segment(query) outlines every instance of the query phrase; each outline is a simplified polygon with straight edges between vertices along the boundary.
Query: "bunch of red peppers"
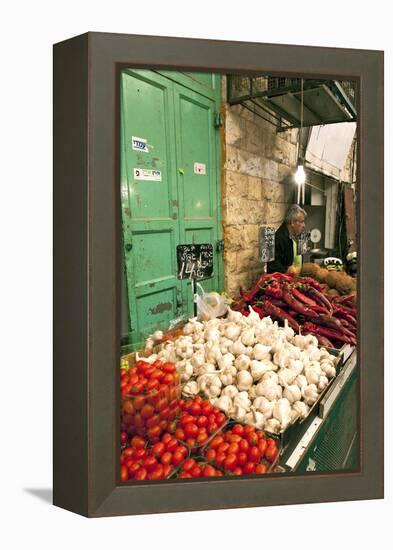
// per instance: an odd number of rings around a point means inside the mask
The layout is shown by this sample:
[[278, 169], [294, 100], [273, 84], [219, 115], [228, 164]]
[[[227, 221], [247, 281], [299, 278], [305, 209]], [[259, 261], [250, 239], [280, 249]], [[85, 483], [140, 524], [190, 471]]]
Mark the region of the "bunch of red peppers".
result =
[[234, 299], [234, 303], [232, 307], [247, 316], [250, 312], [249, 305], [262, 317], [269, 316], [282, 324], [286, 322], [296, 333], [309, 334], [315, 335], [320, 345], [332, 348], [340, 348], [345, 344], [356, 345], [356, 337], [357, 315], [354, 295], [344, 296], [332, 296], [325, 294], [326, 286], [319, 283], [312, 278], [294, 277], [288, 274], [275, 273], [261, 275], [249, 291], [245, 292], [240, 287], [240, 296]]

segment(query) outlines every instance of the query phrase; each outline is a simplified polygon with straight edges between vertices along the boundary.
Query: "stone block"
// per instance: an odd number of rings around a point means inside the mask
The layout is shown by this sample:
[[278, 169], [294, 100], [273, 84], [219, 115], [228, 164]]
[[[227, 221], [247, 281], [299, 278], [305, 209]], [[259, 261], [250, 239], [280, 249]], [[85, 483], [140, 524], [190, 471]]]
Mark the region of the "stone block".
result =
[[235, 171], [226, 170], [224, 176], [225, 174], [225, 197], [235, 197], [239, 198], [242, 197], [246, 198], [248, 195], [248, 177]]
[[226, 113], [225, 124], [225, 134], [226, 144], [234, 146], [240, 148], [245, 147], [246, 143], [245, 128], [245, 120], [241, 117], [230, 110], [232, 109], [228, 109]]
[[260, 201], [262, 197], [261, 180], [262, 179], [258, 178], [252, 176], [248, 176], [247, 189], [247, 198], [251, 200], [253, 200]]

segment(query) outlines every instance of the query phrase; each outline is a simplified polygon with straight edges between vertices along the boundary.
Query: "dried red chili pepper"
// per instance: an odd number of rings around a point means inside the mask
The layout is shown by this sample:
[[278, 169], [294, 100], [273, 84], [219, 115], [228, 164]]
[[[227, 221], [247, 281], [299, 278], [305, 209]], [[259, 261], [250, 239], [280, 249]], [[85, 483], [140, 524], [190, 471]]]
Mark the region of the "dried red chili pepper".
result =
[[274, 305], [267, 299], [263, 301], [264, 309], [268, 315], [270, 315], [284, 322], [286, 318], [290, 327], [297, 333], [300, 331], [300, 327], [296, 320], [288, 313], [282, 309]]
[[307, 317], [312, 318], [317, 318], [318, 314], [310, 308], [303, 304], [299, 301], [294, 298], [288, 285], [284, 285], [283, 288], [282, 298], [289, 306], [293, 310]]

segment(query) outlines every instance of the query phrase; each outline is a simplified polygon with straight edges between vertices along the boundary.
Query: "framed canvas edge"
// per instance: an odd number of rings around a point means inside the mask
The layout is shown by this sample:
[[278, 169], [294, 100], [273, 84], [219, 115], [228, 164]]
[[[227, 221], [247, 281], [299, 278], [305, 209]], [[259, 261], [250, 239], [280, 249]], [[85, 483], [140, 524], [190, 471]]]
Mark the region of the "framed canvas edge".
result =
[[[225, 67], [208, 67], [200, 61], [211, 47], [209, 62], [214, 63], [217, 41], [122, 35], [107, 33], [89, 33], [82, 38], [88, 42], [88, 57], [86, 72], [88, 80], [87, 103], [87, 142], [80, 144], [88, 148], [88, 168], [87, 183], [88, 207], [85, 214], [88, 228], [87, 258], [88, 274], [86, 282], [88, 310], [87, 323], [89, 331], [83, 346], [88, 355], [88, 361], [82, 365], [82, 373], [87, 377], [87, 390], [83, 404], [87, 407], [88, 431], [87, 443], [88, 455], [87, 474], [78, 473], [88, 504], [72, 511], [93, 517], [126, 514], [149, 513], [302, 503], [298, 496], [300, 492], [304, 495], [304, 502], [324, 502], [378, 498], [383, 498], [383, 386], [375, 379], [367, 379], [362, 372], [360, 417], [365, 428], [362, 432], [362, 468], [360, 473], [315, 474], [304, 476], [285, 475], [256, 481], [263, 484], [269, 496], [254, 503], [248, 499], [235, 502], [226, 495], [224, 503], [214, 502], [208, 496], [213, 488], [221, 493], [220, 483], [244, 498], [255, 479], [212, 481], [192, 484], [178, 481], [146, 486], [118, 486], [114, 472], [114, 455], [110, 461], [104, 443], [118, 445], [116, 410], [118, 400], [115, 375], [108, 387], [108, 368], [97, 358], [104, 340], [105, 355], [118, 359], [120, 286], [119, 281], [119, 205], [115, 193], [111, 195], [112, 215], [104, 225], [110, 236], [103, 247], [97, 245], [101, 234], [95, 220], [100, 219], [108, 205], [100, 196], [102, 189], [99, 174], [101, 168], [97, 155], [104, 148], [97, 135], [98, 127], [111, 135], [111, 179], [114, 187], [118, 177], [117, 103], [118, 89], [116, 78], [118, 67], [125, 64], [131, 66], [164, 67], [170, 70], [197, 69], [224, 71]], [[259, 55], [268, 48], [269, 58], [276, 70], [268, 69], [272, 73], [315, 75], [315, 71], [306, 71], [300, 67], [307, 65], [307, 53], [329, 51], [329, 56], [336, 57], [335, 71], [330, 58], [327, 72], [323, 71], [324, 59], [319, 64], [320, 75], [345, 76], [360, 82], [360, 98], [369, 100], [371, 91], [377, 100], [376, 117], [376, 139], [378, 146], [371, 158], [366, 156], [370, 141], [367, 133], [369, 121], [364, 117], [371, 109], [361, 103], [361, 120], [359, 126], [359, 147], [358, 180], [371, 166], [380, 193], [374, 210], [366, 207], [362, 212], [363, 220], [371, 217], [372, 237], [379, 237], [379, 246], [374, 247], [380, 272], [371, 274], [374, 286], [382, 297], [377, 314], [377, 324], [381, 331], [381, 335], [373, 334], [373, 338], [380, 352], [373, 361], [376, 370], [383, 377], [383, 228], [377, 206], [383, 211], [383, 99], [383, 53], [376, 51], [337, 49], [304, 46], [268, 45], [253, 43], [240, 43]], [[370, 391], [374, 381], [375, 406], [373, 420], [377, 419], [378, 430], [373, 430], [374, 446], [371, 450], [365, 447], [364, 435], [371, 433], [364, 407], [365, 397], [370, 401]], [[98, 266], [109, 259], [110, 273], [106, 283], [112, 282], [109, 294], [112, 300], [100, 301], [99, 288], [103, 281], [96, 277]], [[172, 61], [179, 53], [170, 49], [181, 39], [188, 44], [188, 64], [183, 47], [180, 64]], [[317, 481], [328, 477], [330, 488], [335, 480], [342, 490], [341, 495], [330, 494]], [[364, 326], [369, 330], [362, 315], [368, 306], [367, 290], [361, 291], [360, 314], [360, 332]], [[339, 66], [339, 58], [343, 51], [346, 57], [353, 56], [352, 71], [343, 73]], [[237, 67], [227, 64], [227, 71], [248, 72], [256, 67], [251, 63], [250, 69], [235, 55]], [[358, 210], [358, 224], [360, 248], [367, 246], [370, 234], [363, 231]], [[108, 93], [111, 100], [103, 121], [96, 108]], [[360, 270], [360, 289], [367, 289], [367, 278], [371, 276], [366, 267]], [[114, 321], [112, 328], [107, 325], [107, 334], [101, 322], [100, 309]], [[111, 420], [99, 428], [96, 422], [104, 410]], [[293, 486], [292, 498], [283, 492], [282, 479]], [[367, 188], [360, 191], [360, 205], [368, 204]], [[201, 487], [201, 493], [191, 506], [186, 502], [199, 492], [192, 487]], [[239, 42], [225, 42], [226, 49], [239, 48]], [[112, 405], [103, 394], [103, 387], [107, 393], [113, 390]], [[366, 356], [368, 347], [364, 341], [359, 354]], [[310, 484], [319, 485], [318, 495], [313, 494]], [[57, 505], [66, 507], [61, 496], [54, 500]], [[167, 47], [156, 52], [157, 40]], [[275, 47], [280, 61], [275, 64], [273, 55]], [[371, 76], [376, 78], [374, 88], [369, 81]], [[287, 70], [282, 70], [284, 53]], [[291, 50], [298, 53], [291, 60]], [[221, 65], [221, 52], [216, 62]], [[279, 494], [274, 496], [274, 485]], [[299, 490], [299, 481], [304, 489]], [[177, 498], [184, 504], [179, 506]], [[259, 71], [266, 71], [261, 65]], [[182, 495], [173, 499], [174, 494]], [[120, 43], [115, 43], [120, 36]]]

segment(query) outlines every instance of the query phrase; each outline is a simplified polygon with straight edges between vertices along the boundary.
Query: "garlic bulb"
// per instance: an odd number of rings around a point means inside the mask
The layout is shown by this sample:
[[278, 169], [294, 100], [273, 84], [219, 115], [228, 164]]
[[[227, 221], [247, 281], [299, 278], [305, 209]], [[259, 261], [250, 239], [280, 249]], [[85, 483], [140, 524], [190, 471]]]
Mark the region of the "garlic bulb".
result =
[[234, 323], [230, 323], [226, 325], [224, 333], [226, 337], [232, 341], [236, 341], [239, 337], [241, 332], [241, 327], [237, 325]]
[[252, 387], [253, 382], [253, 378], [249, 371], [243, 370], [242, 370], [238, 372], [237, 377], [237, 386], [239, 390], [247, 390]]
[[255, 399], [257, 395], [256, 394], [256, 386], [254, 383], [248, 391], [249, 398], [252, 400]]
[[237, 323], [242, 320], [243, 316], [241, 312], [233, 311], [228, 305], [227, 315], [227, 319], [231, 322]]
[[318, 390], [320, 391], [324, 390], [326, 386], [327, 386], [329, 382], [328, 378], [325, 375], [321, 375], [319, 379], [318, 386]]
[[309, 366], [305, 368], [305, 374], [308, 384], [318, 384], [320, 375], [321, 375], [321, 370], [320, 368], [313, 365], [314, 366]]
[[259, 396], [254, 399], [253, 403], [253, 407], [263, 413], [266, 420], [270, 419], [272, 417], [274, 405], [275, 405], [275, 400], [271, 401], [262, 396]]
[[268, 420], [267, 421], [264, 427], [265, 431], [276, 434], [280, 433], [279, 432], [281, 427], [281, 423], [276, 418], [272, 418]]
[[153, 340], [157, 342], [161, 341], [163, 337], [163, 332], [164, 331], [158, 330], [154, 332], [152, 336]]
[[241, 405], [237, 405], [235, 408], [234, 418], [240, 422], [244, 422], [247, 412], [245, 408], [240, 406]]
[[243, 408], [247, 411], [250, 409], [251, 404], [251, 400], [250, 400], [247, 392], [245, 391], [241, 391], [235, 396], [233, 401], [234, 405], [235, 406], [239, 406]]
[[222, 395], [226, 395], [230, 397], [232, 400], [239, 392], [239, 391], [235, 385], [227, 385], [222, 391]]
[[297, 416], [301, 416], [299, 417], [304, 418], [308, 415], [309, 408], [304, 402], [299, 400], [295, 402], [292, 406], [292, 411], [295, 411], [297, 414]]
[[282, 398], [277, 401], [274, 406], [273, 411], [273, 417], [277, 419], [280, 422], [282, 431], [283, 429], [284, 431], [289, 424], [291, 420], [291, 416], [290, 415], [291, 411], [291, 407], [289, 402], [286, 398]]
[[235, 359], [234, 355], [231, 354], [231, 353], [227, 353], [224, 355], [219, 359], [218, 360], [218, 364], [219, 368], [224, 369], [232, 365]]
[[288, 368], [296, 373], [296, 375], [300, 375], [303, 370], [303, 362], [299, 359], [291, 359], [289, 362]]
[[232, 343], [230, 347], [228, 349], [229, 352], [236, 356], [240, 356], [246, 353], [246, 346], [242, 343], [240, 339]]
[[184, 385], [183, 390], [184, 393], [190, 395], [197, 395], [199, 390], [199, 389], [198, 385], [196, 381], [189, 381], [188, 383]]
[[223, 411], [228, 415], [229, 415], [233, 405], [232, 399], [227, 395], [221, 395], [220, 397], [216, 399], [214, 403], [216, 407], [217, 407]]
[[265, 419], [264, 415], [260, 412], [259, 411], [251, 410], [251, 412], [247, 413], [245, 416], [244, 422], [247, 424], [254, 426], [258, 429], [262, 430], [265, 424]]
[[301, 395], [301, 391], [299, 387], [295, 384], [291, 384], [286, 387], [283, 392], [283, 397], [287, 399], [291, 403], [293, 403], [300, 400], [302, 396]]
[[307, 386], [302, 390], [304, 401], [307, 405], [313, 405], [318, 398], [318, 390], [316, 385], [315, 384], [311, 384]]
[[282, 388], [278, 385], [271, 379], [266, 379], [259, 382], [256, 388], [256, 392], [257, 396], [262, 396], [266, 397], [269, 401], [273, 401], [273, 400], [281, 397], [282, 392]]
[[268, 371], [263, 375], [262, 380], [269, 380], [267, 379], [273, 380], [274, 383], [277, 384], [279, 383], [277, 373], [272, 371]]
[[259, 381], [266, 372], [270, 370], [270, 361], [266, 363], [265, 361], [252, 360], [250, 364], [250, 369], [252, 377], [254, 381]]
[[278, 380], [280, 384], [284, 387], [288, 385], [293, 383], [296, 378], [296, 372], [288, 368], [284, 368], [286, 369], [280, 369], [277, 374], [278, 374]]
[[324, 367], [323, 371], [325, 374], [327, 378], [332, 378], [336, 376], [336, 370], [335, 368], [330, 366], [325, 366], [327, 367]]
[[306, 377], [303, 375], [301, 374], [296, 377], [295, 382], [301, 390], [308, 385], [308, 383]]
[[249, 368], [251, 361], [250, 357], [242, 354], [243, 355], [239, 355], [235, 360], [234, 364], [237, 368], [239, 370], [246, 370]]
[[254, 330], [252, 328], [248, 328], [243, 331], [241, 335], [241, 342], [246, 346], [252, 346], [255, 342]]
[[297, 348], [304, 349], [307, 344], [306, 341], [306, 337], [302, 335], [299, 334], [294, 337], [292, 341], [292, 344], [296, 346]]
[[253, 347], [252, 356], [255, 360], [262, 360], [266, 359], [270, 360], [270, 352], [271, 346], [266, 346], [259, 343], [258, 343]]
[[198, 369], [198, 368], [203, 366], [205, 363], [205, 356], [204, 352], [200, 352], [202, 351], [196, 353], [191, 357], [190, 361], [193, 366], [194, 367]]

